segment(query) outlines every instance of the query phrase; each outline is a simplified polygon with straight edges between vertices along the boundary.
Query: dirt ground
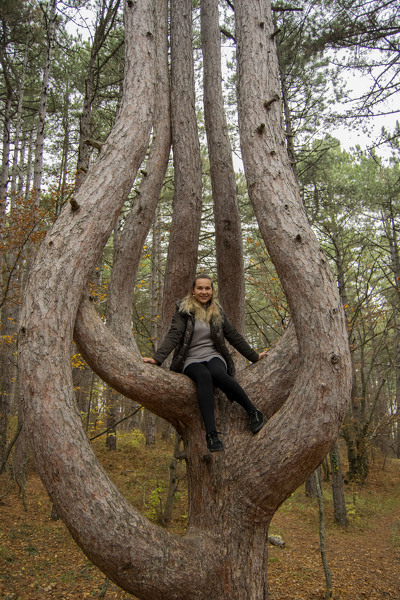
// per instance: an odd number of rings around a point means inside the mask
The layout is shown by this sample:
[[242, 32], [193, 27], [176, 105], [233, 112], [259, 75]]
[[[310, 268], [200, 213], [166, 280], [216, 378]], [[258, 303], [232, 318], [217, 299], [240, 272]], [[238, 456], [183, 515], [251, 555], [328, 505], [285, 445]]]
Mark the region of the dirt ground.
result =
[[[6, 474], [0, 480], [0, 598], [6, 600], [82, 600], [86, 599], [125, 600], [135, 598], [110, 582], [85, 556], [71, 538], [63, 523], [51, 519], [51, 503], [32, 465], [29, 470], [26, 512], [16, 488]], [[362, 487], [347, 487], [346, 492], [350, 522], [348, 529], [344, 531], [333, 524], [329, 482], [323, 484], [327, 525], [326, 537], [327, 557], [333, 580], [333, 599], [338, 600], [400, 600], [400, 461], [376, 460], [366, 484]], [[269, 545], [269, 582], [271, 598], [275, 600], [317, 600], [325, 597], [325, 579], [320, 556], [318, 510], [315, 502], [306, 498], [301, 487], [276, 513], [269, 533], [281, 536], [285, 542], [284, 549]], [[156, 448], [146, 448], [137, 439], [135, 444], [120, 445], [120, 450], [114, 454], [107, 453], [99, 447], [98, 454], [114, 480], [135, 506], [151, 518], [155, 518], [165, 489], [163, 478], [167, 477], [171, 445], [158, 443]], [[187, 501], [183, 487], [177, 499], [172, 528], [183, 531]]]

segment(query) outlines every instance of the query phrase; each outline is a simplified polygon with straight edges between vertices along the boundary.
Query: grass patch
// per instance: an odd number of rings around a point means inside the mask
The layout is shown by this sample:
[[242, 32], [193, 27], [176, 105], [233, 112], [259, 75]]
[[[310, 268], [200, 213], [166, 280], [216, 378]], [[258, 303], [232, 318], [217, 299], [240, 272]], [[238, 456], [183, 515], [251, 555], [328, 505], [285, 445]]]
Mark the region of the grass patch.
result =
[[4, 562], [5, 563], [12, 563], [15, 559], [16, 557], [14, 553], [9, 550], [9, 549], [4, 547], [0, 547], [0, 560]]

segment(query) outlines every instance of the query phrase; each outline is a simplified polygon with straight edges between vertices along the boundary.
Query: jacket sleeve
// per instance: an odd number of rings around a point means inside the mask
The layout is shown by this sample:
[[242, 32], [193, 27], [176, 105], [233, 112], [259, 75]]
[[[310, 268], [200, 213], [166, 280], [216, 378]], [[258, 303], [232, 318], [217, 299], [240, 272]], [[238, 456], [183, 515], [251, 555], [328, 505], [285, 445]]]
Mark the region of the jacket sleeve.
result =
[[233, 326], [228, 319], [224, 315], [223, 330], [224, 336], [227, 341], [241, 354], [246, 358], [252, 362], [257, 362], [259, 359], [259, 355], [248, 343], [244, 338]]
[[173, 317], [170, 328], [160, 346], [153, 357], [160, 365], [179, 344], [185, 331], [186, 320], [184, 315], [177, 309]]

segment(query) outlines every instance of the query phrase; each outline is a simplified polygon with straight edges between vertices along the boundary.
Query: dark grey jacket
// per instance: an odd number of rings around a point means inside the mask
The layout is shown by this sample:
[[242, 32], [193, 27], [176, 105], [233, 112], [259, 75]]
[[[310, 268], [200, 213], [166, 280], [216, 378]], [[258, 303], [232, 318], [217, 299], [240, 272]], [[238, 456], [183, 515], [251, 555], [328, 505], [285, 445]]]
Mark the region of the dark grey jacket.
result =
[[[175, 349], [170, 369], [174, 371], [181, 372], [188, 353], [192, 338], [194, 329], [195, 319], [194, 314], [189, 314], [180, 312], [178, 303], [170, 328], [159, 348], [153, 357], [160, 364], [164, 361], [173, 350]], [[217, 350], [223, 357], [227, 364], [227, 373], [234, 377], [235, 372], [235, 368], [233, 360], [225, 343], [225, 339], [245, 357], [252, 362], [258, 361], [258, 353], [254, 350], [251, 347], [243, 337], [233, 326], [226, 317], [221, 308], [222, 320], [220, 323], [210, 323], [210, 328], [211, 336]]]

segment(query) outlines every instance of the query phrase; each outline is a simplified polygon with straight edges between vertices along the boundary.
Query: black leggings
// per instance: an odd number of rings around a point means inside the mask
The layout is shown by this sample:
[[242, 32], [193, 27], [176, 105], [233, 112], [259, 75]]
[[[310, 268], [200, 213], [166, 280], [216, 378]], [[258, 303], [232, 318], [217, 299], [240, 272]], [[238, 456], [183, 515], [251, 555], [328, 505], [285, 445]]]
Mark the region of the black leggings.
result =
[[184, 370], [184, 374], [188, 376], [195, 382], [197, 389], [197, 395], [200, 409], [207, 433], [216, 430], [214, 410], [214, 386], [219, 388], [227, 396], [229, 400], [237, 402], [248, 412], [256, 409], [245, 392], [235, 379], [227, 374], [225, 363], [217, 357], [206, 362], [189, 364]]

